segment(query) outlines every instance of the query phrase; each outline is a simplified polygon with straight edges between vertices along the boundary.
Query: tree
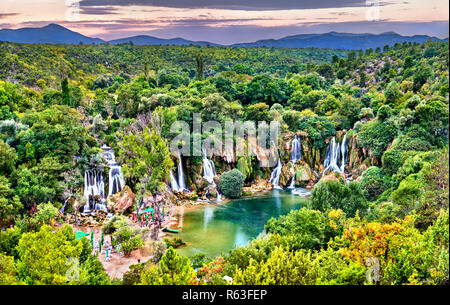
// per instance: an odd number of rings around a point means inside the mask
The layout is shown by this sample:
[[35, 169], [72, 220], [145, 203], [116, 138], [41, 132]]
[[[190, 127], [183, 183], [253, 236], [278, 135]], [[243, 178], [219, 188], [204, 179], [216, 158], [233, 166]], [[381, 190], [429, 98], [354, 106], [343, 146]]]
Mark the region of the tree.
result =
[[224, 195], [229, 198], [237, 198], [241, 197], [243, 187], [244, 183], [245, 177], [238, 169], [233, 169], [229, 171], [224, 173], [220, 177], [219, 188]]
[[311, 252], [303, 250], [292, 252], [282, 247], [276, 247], [271, 253], [271, 255], [267, 261], [258, 263], [251, 259], [248, 267], [244, 269], [238, 269], [235, 274], [233, 284], [238, 285], [310, 285], [314, 284], [318, 276], [318, 268], [317, 261], [312, 258]]
[[16, 266], [14, 262], [14, 258], [10, 256], [8, 256], [2, 253], [0, 253], [0, 285], [19, 285], [23, 283], [19, 280], [17, 269]]
[[159, 267], [152, 265], [143, 271], [141, 275], [141, 285], [189, 285], [196, 276], [196, 274], [187, 258], [181, 256], [170, 246], [162, 257], [159, 263]]
[[341, 209], [348, 217], [353, 217], [358, 210], [360, 215], [366, 215], [369, 206], [360, 187], [359, 183], [355, 182], [352, 182], [346, 185], [334, 180], [329, 180], [325, 181], [320, 181], [314, 188], [312, 192], [311, 202], [310, 204], [312, 209], [318, 210], [322, 212], [327, 212], [333, 209]]
[[11, 171], [14, 167], [16, 163], [17, 157], [15, 149], [11, 147], [6, 143], [2, 140], [0, 140], [0, 174], [3, 173], [10, 173]]
[[71, 104], [70, 91], [67, 78], [64, 78], [62, 82], [61, 81], [62, 99], [62, 104], [65, 105], [70, 106]]
[[266, 233], [277, 234], [281, 236], [295, 236], [299, 237], [299, 245], [291, 244], [289, 246], [294, 248], [313, 249], [317, 250], [325, 246], [331, 236], [330, 220], [323, 214], [320, 211], [303, 208], [299, 210], [292, 211], [287, 215], [283, 215], [276, 219], [274, 218], [270, 219], [265, 227]]
[[166, 183], [170, 178], [170, 169], [174, 166], [170, 156], [169, 149], [166, 142], [161, 136], [161, 127], [163, 125], [158, 114], [139, 115], [137, 122], [127, 131], [126, 131], [118, 145], [120, 149], [118, 155], [123, 164], [123, 171], [125, 176], [138, 180], [138, 187], [141, 191], [141, 196], [143, 196], [146, 190], [150, 191], [152, 195], [155, 209], [155, 213], [158, 223], [162, 221], [159, 207], [156, 199], [158, 193], [166, 188]]
[[25, 233], [20, 240], [17, 249], [19, 256], [19, 260], [17, 263], [17, 268], [21, 278], [28, 284], [67, 284], [70, 280], [65, 276], [69, 268], [68, 259], [73, 257], [77, 258], [80, 254], [82, 250], [82, 244], [73, 242], [66, 234], [65, 230], [69, 230], [73, 236], [75, 235], [70, 227], [54, 232], [51, 226], [43, 225], [39, 232], [33, 232]]

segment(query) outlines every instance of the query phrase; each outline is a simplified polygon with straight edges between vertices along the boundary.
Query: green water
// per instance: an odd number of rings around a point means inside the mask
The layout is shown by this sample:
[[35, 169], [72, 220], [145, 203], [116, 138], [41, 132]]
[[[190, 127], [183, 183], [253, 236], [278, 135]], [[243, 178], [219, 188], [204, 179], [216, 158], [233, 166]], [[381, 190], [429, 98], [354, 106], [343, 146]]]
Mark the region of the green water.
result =
[[214, 204], [181, 213], [180, 220], [182, 223], [182, 232], [178, 234], [188, 245], [176, 249], [180, 254], [188, 256], [201, 252], [211, 256], [218, 256], [220, 254], [236, 247], [246, 245], [251, 239], [256, 237], [264, 231], [264, 226], [270, 218], [288, 214], [289, 211], [299, 209], [307, 203], [309, 199], [301, 197], [297, 195], [291, 194], [291, 190], [273, 190], [254, 197], [236, 200], [230, 202], [222, 205]]

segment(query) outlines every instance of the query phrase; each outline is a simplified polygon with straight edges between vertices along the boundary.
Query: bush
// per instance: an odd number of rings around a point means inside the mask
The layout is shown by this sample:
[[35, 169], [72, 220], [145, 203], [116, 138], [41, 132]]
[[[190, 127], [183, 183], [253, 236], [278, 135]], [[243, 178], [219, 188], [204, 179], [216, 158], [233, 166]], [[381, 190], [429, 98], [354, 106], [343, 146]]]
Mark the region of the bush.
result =
[[178, 237], [177, 237], [170, 238], [165, 238], [163, 239], [167, 246], [168, 247], [177, 248], [186, 244], [182, 239], [183, 238]]
[[277, 219], [274, 218], [270, 219], [265, 227], [267, 233], [278, 234], [282, 236], [296, 235], [301, 237], [300, 242], [301, 248], [308, 249], [319, 249], [325, 246], [330, 237], [331, 229], [329, 225], [329, 219], [319, 211], [303, 208], [303, 209], [292, 211], [287, 215], [281, 216]]
[[374, 201], [385, 191], [391, 186], [389, 179], [389, 177], [383, 176], [381, 169], [375, 166], [372, 166], [363, 173], [363, 177], [361, 183], [361, 188], [364, 192], [366, 198], [370, 201]]
[[233, 169], [233, 170], [223, 173], [220, 178], [219, 185], [220, 190], [226, 197], [231, 198], [240, 198], [241, 196], [245, 178], [243, 174], [237, 169]]
[[361, 189], [360, 184], [356, 182], [352, 182], [348, 184], [343, 184], [333, 180], [329, 180], [327, 181], [320, 181], [314, 188], [312, 192], [311, 202], [310, 204], [312, 209], [318, 210], [322, 212], [327, 212], [333, 209], [341, 209], [349, 217], [353, 217], [358, 210], [360, 215], [367, 215], [368, 204]]
[[358, 139], [361, 146], [370, 149], [375, 157], [381, 158], [384, 152], [388, 146], [390, 142], [392, 142], [397, 134], [397, 129], [394, 123], [389, 120], [385, 121], [376, 120], [365, 123], [361, 126], [361, 130], [358, 134]]
[[402, 166], [403, 160], [403, 151], [394, 149], [389, 149], [384, 153], [382, 157], [382, 161], [383, 169], [387, 175], [391, 175], [391, 176], [397, 173], [398, 169]]

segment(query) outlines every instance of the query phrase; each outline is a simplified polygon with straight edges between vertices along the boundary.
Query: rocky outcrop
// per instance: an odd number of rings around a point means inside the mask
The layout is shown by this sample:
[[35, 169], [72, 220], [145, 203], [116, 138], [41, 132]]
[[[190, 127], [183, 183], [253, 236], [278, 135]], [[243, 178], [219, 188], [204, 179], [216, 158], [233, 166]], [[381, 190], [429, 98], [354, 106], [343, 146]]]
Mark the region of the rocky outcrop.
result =
[[272, 185], [267, 179], [263, 179], [258, 177], [256, 181], [249, 186], [244, 187], [243, 190], [243, 194], [245, 195], [249, 195], [260, 192], [264, 191], [268, 191], [272, 189]]
[[114, 213], [115, 214], [122, 214], [133, 206], [135, 202], [135, 198], [136, 196], [133, 192], [130, 187], [126, 185], [121, 192], [118, 193], [113, 195], [109, 196], [107, 200], [107, 207], [109, 211]]

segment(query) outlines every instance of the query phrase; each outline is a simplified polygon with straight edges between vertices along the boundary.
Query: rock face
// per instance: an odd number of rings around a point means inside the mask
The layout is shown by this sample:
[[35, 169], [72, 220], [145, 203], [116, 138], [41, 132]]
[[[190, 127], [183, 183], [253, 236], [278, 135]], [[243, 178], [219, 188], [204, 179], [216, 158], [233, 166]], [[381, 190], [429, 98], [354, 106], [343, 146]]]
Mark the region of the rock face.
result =
[[258, 177], [256, 181], [251, 186], [243, 187], [243, 193], [246, 194], [252, 194], [263, 191], [267, 191], [272, 189], [272, 185], [267, 179], [263, 179], [259, 177]]
[[134, 205], [134, 200], [136, 196], [132, 191], [130, 187], [126, 185], [122, 191], [116, 194], [110, 196], [107, 200], [107, 207], [109, 211], [114, 213], [115, 214], [122, 214], [128, 209]]

